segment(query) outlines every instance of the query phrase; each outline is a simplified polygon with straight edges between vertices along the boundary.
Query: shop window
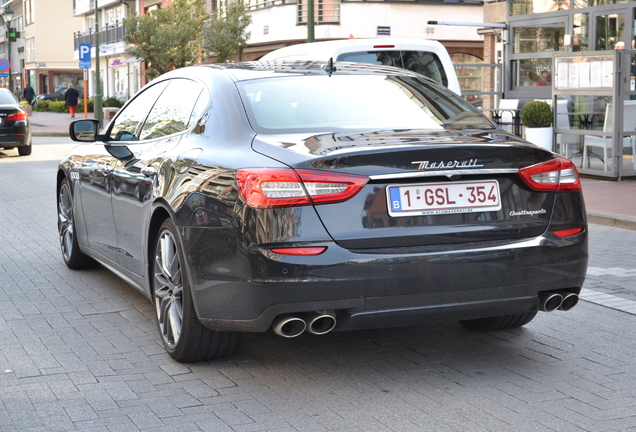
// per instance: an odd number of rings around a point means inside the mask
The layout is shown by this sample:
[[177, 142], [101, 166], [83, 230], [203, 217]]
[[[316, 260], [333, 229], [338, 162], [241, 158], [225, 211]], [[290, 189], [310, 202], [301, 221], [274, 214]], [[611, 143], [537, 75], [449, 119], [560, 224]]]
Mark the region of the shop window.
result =
[[574, 0], [574, 8], [583, 8], [599, 6], [610, 5], [622, 3], [626, 3], [634, 0]]
[[624, 49], [625, 31], [625, 14], [611, 14], [607, 15], [596, 16], [596, 50], [605, 50]]
[[455, 68], [464, 99], [476, 106], [481, 106], [482, 102], [481, 95], [467, 94], [465, 93], [483, 92], [483, 82], [484, 68], [479, 65], [483, 64], [483, 60], [473, 55], [464, 53], [452, 53], [450, 56]]
[[541, 86], [551, 86], [552, 72], [552, 58], [544, 58], [542, 59], [538, 59], [516, 60], [512, 62], [514, 85], [518, 87]]
[[578, 51], [585, 52], [589, 50], [589, 14], [585, 13], [581, 14], [574, 14], [573, 19], [573, 29], [572, 50], [576, 52]]
[[564, 47], [565, 23], [561, 22], [558, 23], [551, 23], [534, 26], [514, 27], [513, 40], [513, 53], [515, 54], [563, 51]]

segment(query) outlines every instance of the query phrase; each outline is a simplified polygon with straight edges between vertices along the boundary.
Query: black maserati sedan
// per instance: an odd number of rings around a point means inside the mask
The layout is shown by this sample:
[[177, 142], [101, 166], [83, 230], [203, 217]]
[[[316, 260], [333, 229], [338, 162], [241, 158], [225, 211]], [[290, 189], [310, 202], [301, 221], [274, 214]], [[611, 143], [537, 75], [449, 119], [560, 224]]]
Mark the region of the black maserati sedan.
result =
[[505, 330], [528, 324], [539, 311], [567, 310], [576, 305], [586, 272], [588, 258], [586, 217], [579, 175], [573, 162], [504, 132], [454, 93], [417, 73], [391, 67], [332, 62], [263, 63], [255, 62], [182, 68], [162, 75], [138, 92], [102, 130], [95, 119], [76, 120], [70, 127], [71, 139], [84, 142], [62, 159], [57, 172], [58, 227], [63, 259], [72, 270], [102, 264], [153, 301], [161, 341], [173, 359], [185, 362], [224, 357], [235, 352], [242, 333], [272, 331], [285, 338], [338, 331], [456, 321], [475, 331]]

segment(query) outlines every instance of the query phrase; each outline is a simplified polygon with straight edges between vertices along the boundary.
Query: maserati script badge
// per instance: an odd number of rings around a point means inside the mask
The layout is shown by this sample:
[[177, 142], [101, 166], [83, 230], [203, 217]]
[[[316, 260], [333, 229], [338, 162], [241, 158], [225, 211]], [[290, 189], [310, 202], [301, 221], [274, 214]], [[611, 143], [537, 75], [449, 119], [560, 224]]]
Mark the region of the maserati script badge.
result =
[[472, 168], [483, 167], [483, 165], [477, 163], [477, 159], [472, 159], [468, 160], [460, 161], [455, 160], [449, 161], [439, 161], [435, 162], [425, 161], [414, 161], [410, 164], [418, 164], [417, 169], [422, 170], [433, 170], [453, 168]]

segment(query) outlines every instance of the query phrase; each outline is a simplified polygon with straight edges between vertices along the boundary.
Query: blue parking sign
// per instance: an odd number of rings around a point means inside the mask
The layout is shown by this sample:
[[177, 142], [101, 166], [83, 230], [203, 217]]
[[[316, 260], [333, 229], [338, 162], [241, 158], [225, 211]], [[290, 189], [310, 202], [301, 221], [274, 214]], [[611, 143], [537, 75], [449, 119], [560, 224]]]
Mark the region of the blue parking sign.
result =
[[79, 60], [82, 62], [90, 62], [91, 60], [91, 44], [89, 43], [81, 43], [78, 45], [79, 55]]

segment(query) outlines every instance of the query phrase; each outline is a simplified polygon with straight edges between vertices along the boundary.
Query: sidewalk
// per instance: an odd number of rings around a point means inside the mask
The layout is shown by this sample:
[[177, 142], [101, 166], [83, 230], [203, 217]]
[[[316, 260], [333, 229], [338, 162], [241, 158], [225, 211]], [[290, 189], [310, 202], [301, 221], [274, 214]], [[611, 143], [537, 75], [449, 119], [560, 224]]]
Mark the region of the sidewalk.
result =
[[[32, 133], [33, 136], [58, 136], [69, 137], [69, 126], [71, 121], [84, 118], [84, 112], [77, 112], [74, 119], [70, 117], [70, 114], [47, 112], [33, 112], [29, 118], [31, 123]], [[88, 118], [93, 118], [93, 113], [88, 113]]]
[[[619, 182], [586, 178], [582, 178], [583, 190], [589, 222], [597, 224], [613, 226], [626, 229], [636, 230], [636, 178]], [[68, 137], [69, 126], [72, 120], [69, 114], [42, 112], [34, 112], [30, 118], [33, 136], [61, 136]], [[84, 118], [84, 113], [77, 113], [75, 119]], [[89, 118], [93, 118], [93, 113], [88, 113]]]

